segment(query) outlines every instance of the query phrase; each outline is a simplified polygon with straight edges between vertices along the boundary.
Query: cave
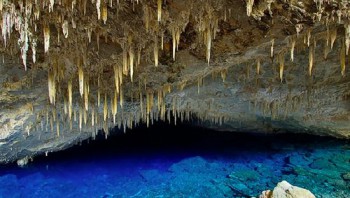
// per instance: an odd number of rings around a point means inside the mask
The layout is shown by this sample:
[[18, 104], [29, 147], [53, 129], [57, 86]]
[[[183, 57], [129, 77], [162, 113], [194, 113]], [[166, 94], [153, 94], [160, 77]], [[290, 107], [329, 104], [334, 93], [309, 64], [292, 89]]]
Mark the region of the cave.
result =
[[350, 197], [350, 81], [347, 66], [350, 61], [350, 2], [342, 0], [42, 0], [0, 0], [0, 167], [0, 197], [247, 197], [275, 198], [280, 197]]

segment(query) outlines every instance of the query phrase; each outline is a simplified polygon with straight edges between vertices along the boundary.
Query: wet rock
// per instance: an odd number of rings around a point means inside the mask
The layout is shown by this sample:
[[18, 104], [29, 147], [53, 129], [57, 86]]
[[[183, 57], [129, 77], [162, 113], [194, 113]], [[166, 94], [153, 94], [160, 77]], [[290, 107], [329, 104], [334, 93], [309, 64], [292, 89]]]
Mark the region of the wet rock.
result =
[[335, 167], [333, 163], [327, 158], [319, 158], [315, 160], [310, 164], [311, 169], [312, 168], [317, 169], [330, 169]]
[[268, 191], [263, 191], [259, 198], [315, 198], [315, 197], [310, 191], [300, 187], [294, 186], [290, 184], [286, 181], [281, 181], [283, 182], [278, 183], [276, 187], [274, 189], [272, 193], [269, 193], [272, 191], [266, 190]]
[[336, 170], [328, 169], [313, 169], [297, 166], [295, 167], [294, 168], [294, 172], [299, 176], [304, 176], [308, 177], [317, 178], [322, 181], [322, 180], [333, 179], [341, 179], [340, 173]]
[[272, 191], [270, 190], [265, 190], [267, 191], [263, 191], [262, 194], [258, 197], [261, 198], [268, 198], [272, 197]]
[[183, 160], [178, 163], [172, 165], [169, 169], [170, 172], [184, 172], [182, 171], [189, 172], [201, 172], [206, 169], [208, 169], [208, 165], [209, 167], [210, 165], [206, 160], [201, 157], [197, 156], [198, 157], [195, 157]]
[[237, 178], [242, 181], [253, 181], [260, 177], [259, 173], [253, 170], [247, 169], [244, 170], [238, 170], [234, 172], [229, 175], [230, 178]]
[[142, 178], [147, 182], [154, 181], [154, 180], [158, 180], [160, 175], [159, 171], [157, 170], [140, 170], [139, 173]]
[[288, 163], [292, 165], [299, 166], [305, 166], [309, 165], [312, 161], [311, 161], [303, 156], [304, 155], [294, 154], [296, 155], [292, 155], [287, 158], [286, 159], [286, 163]]
[[343, 180], [348, 181], [350, 181], [350, 172], [346, 173], [342, 175]]
[[343, 170], [343, 172], [350, 172], [350, 166], [348, 166], [348, 164], [350, 161], [350, 151], [345, 151], [343, 150], [341, 151], [334, 155], [333, 154], [331, 158], [330, 156], [330, 161], [339, 169]]
[[333, 179], [335, 180], [330, 180], [327, 182], [336, 188], [340, 191], [344, 190], [347, 191], [349, 187], [347, 184], [347, 182], [341, 179]]

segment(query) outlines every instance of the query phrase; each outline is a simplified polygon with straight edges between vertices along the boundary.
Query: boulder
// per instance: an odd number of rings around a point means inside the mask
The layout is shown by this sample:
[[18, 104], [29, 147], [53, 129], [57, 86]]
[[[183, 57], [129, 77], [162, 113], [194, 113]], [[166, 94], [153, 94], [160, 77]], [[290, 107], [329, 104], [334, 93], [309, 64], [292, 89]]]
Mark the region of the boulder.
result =
[[259, 198], [315, 198], [315, 194], [314, 196], [309, 190], [294, 186], [290, 184], [286, 181], [283, 181], [277, 184], [277, 185], [272, 192], [272, 194], [270, 190], [263, 191]]

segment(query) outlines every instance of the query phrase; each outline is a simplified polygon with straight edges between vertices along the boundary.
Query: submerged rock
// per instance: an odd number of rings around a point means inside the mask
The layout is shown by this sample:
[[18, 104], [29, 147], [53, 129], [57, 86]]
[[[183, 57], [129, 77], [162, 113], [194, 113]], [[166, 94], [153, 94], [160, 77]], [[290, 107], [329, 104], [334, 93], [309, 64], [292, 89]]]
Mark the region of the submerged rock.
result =
[[346, 173], [342, 175], [343, 180], [348, 181], [350, 181], [350, 172]]
[[283, 181], [277, 184], [277, 185], [272, 192], [272, 194], [270, 190], [263, 191], [259, 198], [315, 198], [315, 194], [314, 196], [309, 190], [295, 186], [294, 186], [290, 184], [286, 181]]

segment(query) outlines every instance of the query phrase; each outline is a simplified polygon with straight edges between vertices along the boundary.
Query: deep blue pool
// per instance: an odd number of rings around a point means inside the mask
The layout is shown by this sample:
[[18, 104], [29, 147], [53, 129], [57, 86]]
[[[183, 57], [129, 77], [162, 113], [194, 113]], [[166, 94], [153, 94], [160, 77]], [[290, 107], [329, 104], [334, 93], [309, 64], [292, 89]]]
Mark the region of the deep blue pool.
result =
[[49, 153], [48, 157], [42, 156], [36, 157], [33, 162], [22, 168], [10, 165], [0, 167], [0, 197], [172, 197], [245, 197], [258, 196], [261, 191], [274, 188], [279, 181], [286, 180], [292, 184], [309, 190], [318, 197], [350, 197], [350, 145], [349, 141], [303, 135], [265, 135], [216, 132], [183, 125], [175, 127], [160, 123], [148, 129], [141, 128], [122, 134], [115, 132], [108, 140], [104, 140], [102, 135], [96, 140], [83, 143], [65, 151], [54, 153]]

